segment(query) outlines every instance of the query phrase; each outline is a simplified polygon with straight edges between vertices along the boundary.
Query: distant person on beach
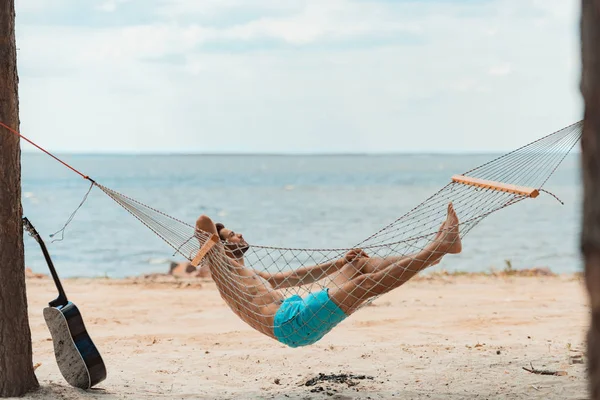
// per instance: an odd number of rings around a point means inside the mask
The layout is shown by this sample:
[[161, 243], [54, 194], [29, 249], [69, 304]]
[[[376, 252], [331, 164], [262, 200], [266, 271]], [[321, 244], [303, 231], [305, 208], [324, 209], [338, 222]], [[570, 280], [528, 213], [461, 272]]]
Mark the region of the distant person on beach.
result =
[[[208, 267], [223, 299], [240, 318], [255, 329], [291, 347], [308, 345], [316, 342], [354, 311], [371, 298], [389, 292], [405, 283], [424, 269], [439, 262], [444, 255], [460, 253], [462, 249], [458, 226], [459, 221], [451, 202], [447, 209], [447, 216], [432, 242], [419, 252], [411, 255], [380, 258], [370, 257], [361, 249], [350, 250], [343, 258], [331, 262], [273, 274], [245, 267], [244, 255], [249, 247], [242, 234], [227, 228], [220, 223], [215, 224], [208, 216], [202, 215], [196, 222], [196, 229], [212, 234], [217, 234], [224, 244], [218, 243], [207, 253], [204, 262]], [[296, 295], [286, 298], [280, 289], [312, 283], [336, 272], [340, 272], [330, 287], [310, 294], [303, 299]]]
[[188, 261], [182, 262], [171, 262], [170, 265], [168, 274], [177, 277], [184, 278], [182, 277], [193, 278], [201, 278], [210, 279], [211, 277], [210, 269], [207, 266], [195, 267]]

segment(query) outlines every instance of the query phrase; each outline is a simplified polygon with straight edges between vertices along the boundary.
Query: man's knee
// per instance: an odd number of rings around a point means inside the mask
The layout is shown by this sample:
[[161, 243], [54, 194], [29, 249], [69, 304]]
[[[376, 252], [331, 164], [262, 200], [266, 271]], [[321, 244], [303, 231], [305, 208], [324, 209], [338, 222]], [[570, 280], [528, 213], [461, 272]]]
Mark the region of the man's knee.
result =
[[349, 262], [351, 263], [347, 263], [340, 269], [340, 273], [346, 277], [350, 280], [357, 276], [358, 275], [363, 274], [362, 267], [354, 262]]

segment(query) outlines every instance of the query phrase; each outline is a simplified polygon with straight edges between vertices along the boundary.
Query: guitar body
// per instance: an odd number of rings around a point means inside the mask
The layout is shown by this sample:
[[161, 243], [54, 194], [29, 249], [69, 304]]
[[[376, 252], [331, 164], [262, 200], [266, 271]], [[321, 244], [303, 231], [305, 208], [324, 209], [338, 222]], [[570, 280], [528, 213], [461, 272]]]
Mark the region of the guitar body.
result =
[[40, 246], [45, 258], [58, 291], [58, 297], [49, 303], [49, 306], [42, 311], [52, 338], [55, 356], [60, 372], [68, 383], [75, 387], [86, 390], [106, 379], [107, 373], [105, 365], [99, 352], [88, 333], [86, 329], [80, 312], [76, 305], [68, 300], [45, 244], [29, 220], [23, 216], [24, 227], [36, 240]]
[[43, 314], [52, 338], [56, 360], [62, 375], [69, 384], [80, 389], [89, 389], [105, 379], [107, 374], [104, 363], [100, 354], [86, 330], [81, 314], [75, 304], [69, 301], [65, 307], [48, 307], [44, 309]]

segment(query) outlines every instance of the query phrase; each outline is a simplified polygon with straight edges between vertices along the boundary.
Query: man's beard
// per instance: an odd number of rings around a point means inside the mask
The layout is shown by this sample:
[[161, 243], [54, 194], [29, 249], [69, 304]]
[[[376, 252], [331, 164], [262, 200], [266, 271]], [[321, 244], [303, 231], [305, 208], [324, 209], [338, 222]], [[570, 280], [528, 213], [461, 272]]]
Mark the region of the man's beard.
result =
[[225, 244], [226, 249], [227, 247], [228, 252], [232, 254], [233, 258], [240, 259], [244, 257], [245, 253], [249, 250], [250, 246], [246, 243], [242, 244], [234, 244], [228, 243], [230, 244]]

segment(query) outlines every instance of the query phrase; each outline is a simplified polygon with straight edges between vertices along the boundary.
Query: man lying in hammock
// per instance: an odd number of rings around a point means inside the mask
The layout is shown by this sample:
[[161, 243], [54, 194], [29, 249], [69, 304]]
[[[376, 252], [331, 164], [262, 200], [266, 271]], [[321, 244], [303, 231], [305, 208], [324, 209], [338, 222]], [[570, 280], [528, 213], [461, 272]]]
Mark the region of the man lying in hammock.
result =
[[[236, 314], [253, 328], [291, 347], [310, 345], [316, 342], [369, 299], [388, 292], [404, 284], [422, 270], [439, 262], [444, 255], [460, 253], [461, 245], [458, 226], [459, 220], [450, 202], [446, 217], [434, 239], [418, 253], [406, 256], [394, 256], [383, 258], [370, 257], [360, 249], [351, 250], [341, 259], [327, 263], [274, 274], [256, 271], [245, 266], [244, 254], [249, 247], [242, 235], [219, 224], [215, 225], [205, 214], [197, 220], [196, 227], [199, 232], [217, 235], [226, 244], [218, 243], [205, 255], [203, 262], [208, 264], [213, 278], [223, 299]], [[312, 283], [336, 272], [340, 272], [332, 287], [310, 294], [303, 299], [297, 295], [286, 298], [280, 289]], [[199, 234], [201, 245], [206, 242], [207, 234]]]

